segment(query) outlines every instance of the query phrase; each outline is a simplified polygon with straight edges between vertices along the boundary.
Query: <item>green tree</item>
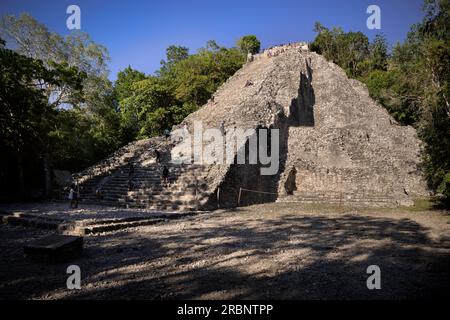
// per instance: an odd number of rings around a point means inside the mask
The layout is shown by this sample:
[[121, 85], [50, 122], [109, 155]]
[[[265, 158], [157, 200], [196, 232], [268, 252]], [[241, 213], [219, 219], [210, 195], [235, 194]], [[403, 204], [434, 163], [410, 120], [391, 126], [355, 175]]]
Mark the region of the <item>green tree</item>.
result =
[[[82, 85], [85, 74], [65, 64], [53, 64], [53, 70], [48, 70], [42, 61], [18, 54], [1, 46], [0, 51], [0, 102], [1, 106], [0, 113], [1, 153], [11, 155], [16, 161], [15, 169], [7, 165], [1, 169], [11, 170], [18, 173], [16, 177], [12, 177], [14, 181], [18, 181], [17, 185], [19, 193], [23, 195], [26, 190], [25, 181], [25, 159], [28, 159], [28, 165], [38, 165], [42, 159], [45, 181], [45, 193], [48, 197], [51, 191], [49, 155], [53, 152], [53, 145], [50, 137], [50, 133], [56, 122], [58, 103], [47, 98], [46, 91], [48, 86], [56, 86], [71, 87], [72, 97], [81, 97]], [[12, 180], [5, 180], [6, 184]]]
[[374, 39], [370, 45], [370, 54], [371, 68], [375, 70], [387, 70], [388, 62], [388, 48], [387, 41], [384, 35], [377, 34]]
[[[124, 125], [124, 129], [129, 138], [133, 139], [138, 138], [149, 137], [161, 134], [164, 128], [160, 131], [159, 125], [165, 126], [168, 120], [161, 118], [164, 116], [168, 116], [167, 112], [174, 101], [170, 91], [160, 79], [155, 77], [150, 77], [146, 79], [136, 82], [131, 85], [131, 93], [129, 97], [120, 102], [120, 108]], [[159, 123], [151, 124], [150, 120], [159, 121]]]
[[[23, 14], [18, 17], [8, 15], [0, 18], [1, 34], [8, 40], [7, 44], [17, 52], [30, 58], [41, 60], [46, 69], [62, 73], [62, 68], [68, 72], [81, 71], [85, 76], [82, 83], [83, 91], [76, 90], [73, 86], [58, 82], [45, 84], [45, 96], [56, 108], [77, 109], [76, 113], [84, 113], [84, 116], [93, 127], [86, 131], [92, 135], [92, 139], [87, 141], [93, 142], [95, 146], [79, 145], [79, 148], [94, 149], [99, 158], [111, 152], [121, 144], [119, 133], [119, 115], [114, 104], [112, 83], [109, 81], [107, 63], [110, 59], [106, 48], [93, 42], [87, 34], [79, 32], [74, 32], [64, 37], [51, 31], [27, 14]], [[49, 160], [54, 166], [63, 169], [64, 164]], [[77, 131], [75, 127], [73, 134], [67, 135], [66, 139], [75, 139]], [[78, 152], [80, 165], [85, 162], [85, 158], [81, 158], [81, 153]], [[99, 159], [88, 157], [94, 161]], [[60, 159], [56, 155], [53, 159]]]
[[159, 71], [158, 69], [157, 74], [162, 75], [163, 75], [169, 71], [171, 67], [179, 62], [184, 60], [188, 58], [189, 56], [189, 50], [187, 47], [171, 45], [166, 50], [166, 60], [161, 60], [161, 67]]
[[119, 102], [129, 97], [132, 92], [130, 87], [134, 84], [132, 83], [143, 80], [146, 78], [145, 74], [139, 71], [133, 69], [129, 66], [117, 74], [117, 79], [114, 84], [114, 98]]
[[260, 50], [261, 44], [260, 42], [255, 35], [248, 35], [244, 36], [239, 39], [238, 40], [236, 44], [238, 49], [245, 54], [250, 53], [255, 54], [259, 52]]
[[189, 57], [189, 49], [186, 47], [181, 46], [177, 46], [171, 45], [173, 46], [169, 46], [166, 50], [167, 63], [171, 64], [179, 62]]
[[450, 94], [450, 23], [450, 0], [426, 0], [423, 7], [427, 15], [416, 30], [417, 39], [421, 60], [423, 79], [422, 85], [424, 89], [422, 97], [423, 104], [422, 109], [422, 120], [420, 124], [420, 135], [425, 142], [424, 164], [431, 187], [443, 194], [445, 203], [450, 206], [450, 104], [449, 100]]
[[[80, 32], [71, 33], [64, 38], [58, 34], [50, 31], [28, 14], [24, 13], [17, 17], [10, 15], [6, 15], [0, 19], [0, 36], [5, 39], [10, 48], [13, 48], [18, 53], [34, 59], [38, 59], [42, 61], [47, 69], [52, 69], [55, 64], [65, 64], [70, 67], [76, 67], [79, 71], [87, 73], [83, 84], [86, 95], [83, 100], [85, 105], [89, 108], [92, 107], [94, 112], [100, 100], [98, 94], [107, 94], [111, 93], [111, 84], [108, 79], [108, 73], [107, 63], [110, 59], [106, 48], [93, 42], [87, 34]], [[47, 96], [57, 96], [56, 100], [61, 104], [71, 103], [65, 99], [70, 97], [69, 88], [56, 85], [47, 86]]]
[[367, 37], [360, 32], [350, 32], [346, 33], [340, 28], [334, 27], [331, 31], [318, 22], [315, 23], [314, 31], [318, 33], [315, 39], [311, 44], [311, 49], [322, 55], [327, 59], [332, 61], [342, 67], [346, 71], [349, 76], [357, 77], [362, 75], [367, 69], [366, 62], [369, 56], [369, 41]]
[[121, 133], [124, 141], [130, 141], [135, 139], [154, 136], [162, 133], [164, 129], [169, 129], [180, 122], [189, 114], [196, 110], [207, 101], [220, 85], [224, 82], [242, 66], [245, 61], [245, 56], [240, 50], [233, 48], [229, 49], [218, 45], [215, 41], [209, 40], [204, 48], [200, 48], [196, 54], [189, 55], [187, 48], [179, 46], [170, 46], [167, 50], [167, 60], [162, 62], [161, 69], [157, 71], [155, 76], [150, 77], [140, 80], [144, 75], [136, 71], [128, 70], [119, 74], [114, 89], [121, 93], [119, 99], [119, 106], [121, 117]]

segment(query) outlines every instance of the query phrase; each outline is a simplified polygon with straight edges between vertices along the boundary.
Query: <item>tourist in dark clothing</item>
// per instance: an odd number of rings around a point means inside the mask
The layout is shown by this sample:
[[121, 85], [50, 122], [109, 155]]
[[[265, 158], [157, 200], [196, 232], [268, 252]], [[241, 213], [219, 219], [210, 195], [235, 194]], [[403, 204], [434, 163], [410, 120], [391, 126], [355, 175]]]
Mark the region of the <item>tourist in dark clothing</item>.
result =
[[134, 166], [131, 162], [129, 165], [129, 179], [132, 179], [134, 174]]
[[156, 149], [155, 152], [155, 157], [156, 163], [160, 163], [161, 159], [161, 155], [159, 151]]
[[129, 165], [128, 182], [128, 190], [131, 191], [133, 190], [133, 186], [134, 186], [132, 181], [134, 174], [134, 166], [131, 162]]
[[97, 200], [101, 200], [103, 199], [103, 195], [101, 189], [96, 189], [96, 193], [95, 191], [97, 199]]
[[132, 191], [134, 186], [134, 185], [131, 179], [128, 179], [128, 191]]
[[165, 167], [164, 165], [162, 172], [162, 176], [163, 182], [164, 184], [168, 184], [169, 180], [169, 170], [166, 165]]
[[165, 129], [164, 131], [164, 135], [166, 139], [169, 139], [170, 135], [170, 130], [169, 129]]

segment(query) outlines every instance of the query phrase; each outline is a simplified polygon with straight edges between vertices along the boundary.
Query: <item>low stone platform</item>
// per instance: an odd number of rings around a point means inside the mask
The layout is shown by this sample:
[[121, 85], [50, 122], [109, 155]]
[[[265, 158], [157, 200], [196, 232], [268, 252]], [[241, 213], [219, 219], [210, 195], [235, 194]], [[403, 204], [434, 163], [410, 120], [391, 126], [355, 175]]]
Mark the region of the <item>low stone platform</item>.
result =
[[99, 234], [119, 230], [141, 226], [151, 225], [198, 214], [200, 212], [167, 212], [138, 209], [127, 209], [110, 207], [81, 205], [79, 209], [69, 209], [65, 203], [50, 203], [26, 204], [12, 204], [1, 208], [0, 222], [7, 224], [54, 230], [59, 234], [79, 236]]
[[401, 200], [393, 198], [385, 197], [368, 196], [364, 197], [332, 196], [307, 196], [297, 195], [283, 195], [278, 198], [276, 202], [280, 202], [296, 204], [323, 204], [353, 207], [356, 208], [393, 208], [402, 206], [409, 207], [414, 205], [414, 201], [406, 198]]
[[57, 234], [53, 234], [24, 245], [24, 253], [33, 259], [45, 261], [60, 261], [78, 257], [82, 254], [83, 248], [83, 237]]

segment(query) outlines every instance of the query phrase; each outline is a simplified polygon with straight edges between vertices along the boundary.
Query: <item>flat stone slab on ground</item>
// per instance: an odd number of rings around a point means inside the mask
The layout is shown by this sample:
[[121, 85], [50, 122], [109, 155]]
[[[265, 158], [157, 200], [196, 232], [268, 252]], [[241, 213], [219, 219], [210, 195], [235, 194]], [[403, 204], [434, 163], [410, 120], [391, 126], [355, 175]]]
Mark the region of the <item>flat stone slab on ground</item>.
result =
[[[82, 236], [108, 232], [145, 225], [149, 225], [170, 220], [193, 216], [201, 212], [195, 211], [178, 212], [166, 211], [160, 211], [141, 209], [130, 209], [107, 207], [92, 205], [82, 205], [77, 209], [69, 209], [65, 203], [59, 202], [42, 202], [40, 203], [22, 203], [0, 204], [0, 221], [7, 224], [46, 229], [52, 229], [67, 235]], [[208, 212], [202, 211], [202, 215]]]
[[24, 245], [24, 253], [32, 258], [41, 260], [56, 261], [74, 258], [82, 254], [83, 246], [83, 237], [57, 234], [53, 234], [42, 238], [41, 238], [33, 242]]
[[3, 212], [9, 216], [14, 215], [23, 217], [25, 215], [39, 216], [43, 219], [56, 219], [62, 221], [93, 221], [97, 220], [102, 221], [106, 219], [118, 219], [134, 217], [153, 218], [161, 218], [161, 214], [167, 217], [172, 217], [176, 218], [182, 215], [192, 215], [196, 212], [176, 212], [156, 210], [141, 209], [135, 208], [130, 209], [87, 204], [80, 204], [78, 209], [70, 209], [67, 203], [61, 202], [40, 202], [38, 203], [20, 203], [0, 204], [0, 212]]

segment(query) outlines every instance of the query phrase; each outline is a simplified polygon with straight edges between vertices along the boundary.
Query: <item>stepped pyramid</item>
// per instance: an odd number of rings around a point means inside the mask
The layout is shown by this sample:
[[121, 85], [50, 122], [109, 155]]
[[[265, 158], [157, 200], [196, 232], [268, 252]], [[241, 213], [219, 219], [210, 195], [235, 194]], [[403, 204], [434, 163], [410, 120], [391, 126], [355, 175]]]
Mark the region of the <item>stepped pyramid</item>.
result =
[[[171, 162], [174, 144], [171, 140], [160, 137], [134, 142], [120, 149], [107, 159], [75, 175], [81, 187], [83, 201], [117, 206], [140, 207], [158, 210], [206, 210], [265, 202], [276, 201], [307, 203], [319, 202], [382, 206], [411, 205], [414, 198], [429, 195], [425, 181], [419, 169], [420, 159], [420, 142], [413, 127], [399, 125], [383, 108], [371, 99], [365, 86], [356, 80], [349, 79], [341, 68], [321, 56], [306, 49], [303, 43], [274, 48], [255, 56], [223, 84], [208, 102], [173, 129], [187, 128], [191, 135], [195, 122], [201, 122], [204, 129], [219, 127], [223, 121], [225, 128], [262, 129], [279, 129], [279, 169], [277, 175], [260, 175], [261, 164], [206, 164], [198, 163], [176, 164]], [[170, 184], [161, 183], [161, 163], [167, 164], [170, 171]], [[162, 161], [157, 164], [154, 154], [155, 148], [162, 153]], [[133, 186], [131, 191], [128, 185], [130, 176]], [[95, 194], [95, 190], [101, 190], [101, 197]], [[131, 162], [133, 166], [133, 174], [129, 173]]]

